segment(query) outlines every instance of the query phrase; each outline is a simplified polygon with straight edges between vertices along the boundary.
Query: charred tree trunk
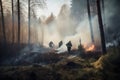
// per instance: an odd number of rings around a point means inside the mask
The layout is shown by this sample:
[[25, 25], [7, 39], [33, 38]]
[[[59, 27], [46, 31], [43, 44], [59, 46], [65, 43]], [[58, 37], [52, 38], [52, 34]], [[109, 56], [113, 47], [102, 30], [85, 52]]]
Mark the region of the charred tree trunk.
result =
[[103, 17], [102, 15], [104, 24], [105, 26], [105, 11], [104, 0], [101, 0], [102, 6], [102, 13]]
[[90, 4], [89, 0], [87, 0], [87, 4], [88, 16], [90, 28], [91, 36], [92, 43], [94, 43], [94, 39], [93, 30], [92, 20], [90, 8]]
[[21, 1], [17, 0], [18, 12], [18, 46], [20, 46], [20, 2]]
[[30, 11], [31, 13], [30, 8], [30, 0], [28, 0], [28, 44], [30, 47]]
[[99, 26], [101, 39], [102, 48], [103, 54], [106, 54], [107, 51], [106, 50], [105, 38], [103, 25], [101, 12], [100, 0], [97, 0], [97, 6], [98, 16]]
[[7, 43], [6, 38], [5, 27], [4, 16], [2, 3], [2, 0], [0, 0], [1, 13], [2, 21], [2, 25], [3, 37], [3, 41], [5, 42], [3, 42], [6, 47], [6, 41]]
[[12, 1], [12, 45], [14, 42], [14, 5], [13, 0]]

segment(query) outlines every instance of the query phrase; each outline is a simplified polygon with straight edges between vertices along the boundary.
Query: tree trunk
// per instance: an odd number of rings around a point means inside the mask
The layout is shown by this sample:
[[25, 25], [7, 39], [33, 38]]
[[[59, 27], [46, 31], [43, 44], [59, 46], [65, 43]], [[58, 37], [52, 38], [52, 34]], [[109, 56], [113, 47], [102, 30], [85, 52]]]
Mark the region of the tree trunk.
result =
[[106, 50], [105, 38], [103, 25], [101, 12], [100, 0], [97, 0], [97, 6], [98, 16], [99, 26], [101, 39], [102, 48], [103, 54], [106, 54], [107, 51]]
[[28, 44], [30, 47], [30, 0], [28, 0]]
[[104, 0], [101, 0], [102, 6], [102, 13], [103, 17], [102, 15], [104, 25], [103, 23], [104, 26], [105, 24], [105, 8], [104, 4], [105, 6]]
[[2, 4], [2, 0], [0, 0], [1, 13], [2, 21], [2, 25], [3, 37], [3, 41], [5, 42], [3, 42], [6, 46], [6, 41], [7, 43], [6, 38], [5, 28], [4, 17], [3, 8]]
[[13, 0], [12, 1], [12, 44], [14, 44], [14, 5]]
[[18, 46], [20, 46], [20, 1], [19, 0], [17, 1], [18, 5], [17, 3], [18, 9]]
[[90, 28], [91, 36], [92, 43], [94, 43], [94, 39], [93, 30], [92, 19], [90, 9], [90, 4], [89, 0], [87, 0], [87, 4], [88, 16]]
[[41, 46], [45, 45], [44, 44], [44, 29], [43, 22], [41, 27], [42, 29], [41, 28], [42, 35], [42, 39]]

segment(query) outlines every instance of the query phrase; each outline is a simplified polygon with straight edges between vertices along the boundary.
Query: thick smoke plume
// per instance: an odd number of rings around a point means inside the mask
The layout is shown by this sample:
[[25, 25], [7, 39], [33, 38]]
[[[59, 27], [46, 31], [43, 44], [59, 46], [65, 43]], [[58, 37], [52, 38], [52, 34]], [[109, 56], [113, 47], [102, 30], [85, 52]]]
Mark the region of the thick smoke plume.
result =
[[[76, 6], [73, 8], [73, 6], [73, 5], [62, 3], [64, 4], [60, 4], [58, 14], [53, 13], [55, 12], [50, 12], [50, 14], [43, 14], [48, 10], [50, 6], [47, 5], [44, 0], [42, 0], [40, 1], [41, 5], [37, 6], [34, 6], [34, 8], [31, 8], [31, 43], [39, 44], [43, 44], [44, 46], [48, 47], [49, 42], [52, 41], [54, 42], [56, 48], [58, 46], [58, 42], [62, 40], [64, 42], [64, 46], [65, 48], [65, 44], [69, 41], [72, 41], [73, 45], [73, 48], [77, 48], [77, 46], [79, 45], [79, 41], [81, 38], [83, 46], [84, 45], [88, 45], [91, 44], [91, 40], [90, 35], [91, 35], [90, 30], [88, 19], [86, 0], [80, 0], [80, 3], [85, 5]], [[111, 40], [113, 38], [109, 36], [118, 34], [119, 35], [119, 13], [120, 13], [119, 9], [119, 5], [120, 1], [118, 0], [111, 1], [107, 0], [105, 0], [105, 19], [104, 24], [105, 22], [106, 35], [107, 41]], [[21, 27], [21, 43], [27, 43], [28, 40], [25, 38], [28, 38], [28, 18], [27, 13], [28, 15], [27, 7], [28, 5], [26, 0], [24, 1], [21, 0]], [[95, 44], [99, 46], [100, 46], [100, 41], [98, 21], [96, 14], [92, 19], [94, 35]], [[76, 17], [80, 18], [79, 17], [81, 18], [79, 19], [74, 20], [72, 16], [74, 15], [73, 12], [75, 10], [78, 10], [79, 12], [79, 7], [81, 13]], [[4, 5], [5, 9], [5, 10], [4, 13], [8, 16], [5, 12], [10, 11], [10, 15], [11, 15], [11, 7], [7, 5]], [[15, 17], [15, 25], [16, 31], [17, 29], [17, 16], [16, 14]], [[9, 4], [10, 6], [10, 2], [4, 1], [3, 2], [5, 4]], [[71, 3], [71, 0], [67, 0], [67, 2]], [[74, 0], [73, 0], [71, 4], [74, 3]], [[17, 36], [17, 31], [16, 32], [15, 36]], [[15, 38], [15, 40], [17, 44], [17, 40]], [[18, 12], [16, 11], [15, 11], [15, 14]], [[6, 21], [6, 23], [10, 22], [8, 21]], [[26, 5], [24, 8], [23, 5]], [[17, 1], [13, 2], [16, 3], [16, 2]], [[8, 26], [7, 24], [5, 25]], [[76, 24], [77, 22], [77, 26]], [[114, 33], [115, 32], [117, 33]]]
[[120, 0], [105, 0], [105, 22], [106, 26], [105, 24], [106, 28], [106, 38], [108, 42], [112, 41], [116, 38], [114, 38], [115, 35], [118, 39], [120, 36], [120, 22], [119, 24], [120, 18], [120, 14], [119, 16], [120, 12], [120, 9], [119, 11], [120, 5]]

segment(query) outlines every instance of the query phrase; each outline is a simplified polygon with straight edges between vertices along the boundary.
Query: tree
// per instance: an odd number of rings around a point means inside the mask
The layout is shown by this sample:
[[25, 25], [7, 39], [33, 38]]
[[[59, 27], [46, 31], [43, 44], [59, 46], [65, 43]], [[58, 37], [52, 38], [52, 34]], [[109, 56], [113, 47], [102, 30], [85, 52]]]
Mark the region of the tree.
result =
[[28, 45], [30, 45], [30, 1], [32, 0], [28, 0]]
[[[35, 10], [33, 10], [37, 7], [39, 7], [40, 10], [40, 8], [44, 9], [46, 7], [46, 3], [45, 0], [34, 0], [36, 1], [32, 0], [28, 0], [28, 30], [29, 28], [28, 33], [28, 44], [30, 44], [30, 39], [31, 41], [30, 35], [31, 37], [31, 32], [29, 31], [31, 31], [30, 27], [31, 23], [30, 25], [31, 17], [31, 11], [33, 15], [33, 17], [34, 19], [36, 15], [35, 14]], [[41, 29], [43, 30], [43, 28]], [[43, 31], [41, 32], [43, 33]], [[42, 38], [42, 40], [43, 40], [43, 39]], [[43, 43], [42, 42], [42, 44], [43, 44]]]
[[87, 0], [87, 4], [88, 16], [90, 28], [91, 36], [92, 43], [94, 43], [94, 38], [93, 31], [92, 18], [90, 10], [90, 4], [89, 0]]
[[12, 1], [11, 3], [12, 7], [12, 43], [14, 43], [14, 4], [13, 0]]
[[100, 0], [97, 0], [97, 6], [98, 16], [99, 26], [101, 39], [102, 48], [103, 54], [106, 54], [107, 51], [106, 50], [105, 39], [104, 30], [103, 26], [104, 27], [103, 25], [101, 12]]
[[21, 1], [17, 0], [17, 4], [18, 12], [18, 46], [20, 46], [20, 2]]
[[2, 27], [3, 33], [3, 37], [4, 41], [3, 39], [5, 46], [6, 44], [6, 37], [5, 28], [4, 19], [3, 8], [2, 4], [2, 0], [0, 0], [1, 13], [2, 19]]

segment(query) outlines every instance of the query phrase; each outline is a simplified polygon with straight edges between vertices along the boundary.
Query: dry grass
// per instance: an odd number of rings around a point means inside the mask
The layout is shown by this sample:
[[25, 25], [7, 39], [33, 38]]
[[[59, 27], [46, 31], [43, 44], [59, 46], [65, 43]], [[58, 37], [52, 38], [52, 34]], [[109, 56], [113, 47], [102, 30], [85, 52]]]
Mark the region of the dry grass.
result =
[[[120, 58], [119, 48], [114, 48], [116, 49], [111, 48], [106, 55], [103, 55], [97, 60], [93, 58], [85, 59], [82, 58], [77, 56], [71, 56], [67, 55], [61, 60], [56, 63], [54, 63], [44, 66], [37, 66], [31, 65], [33, 66], [28, 66], [10, 67], [1, 67], [0, 70], [0, 80], [31, 80], [31, 75], [33, 76], [32, 78], [36, 78], [33, 80], [113, 80], [120, 79], [119, 74], [120, 74], [119, 70], [120, 71], [119, 67], [120, 67], [118, 63]], [[63, 56], [65, 55], [60, 55]]]

